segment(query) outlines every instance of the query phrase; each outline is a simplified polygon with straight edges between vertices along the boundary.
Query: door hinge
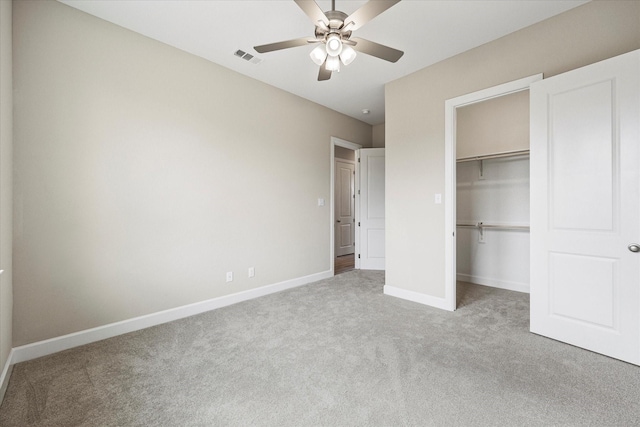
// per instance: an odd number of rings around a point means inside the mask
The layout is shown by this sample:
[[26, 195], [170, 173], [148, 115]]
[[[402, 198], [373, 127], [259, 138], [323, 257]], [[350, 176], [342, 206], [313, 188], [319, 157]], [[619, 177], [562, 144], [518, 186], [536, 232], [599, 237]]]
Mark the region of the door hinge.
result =
[[360, 254], [358, 254], [358, 259], [360, 259]]
[[358, 222], [358, 226], [360, 227], [360, 222]]
[[358, 162], [360, 163], [360, 158], [358, 158]]
[[359, 189], [358, 191], [358, 195], [360, 195], [361, 194]]

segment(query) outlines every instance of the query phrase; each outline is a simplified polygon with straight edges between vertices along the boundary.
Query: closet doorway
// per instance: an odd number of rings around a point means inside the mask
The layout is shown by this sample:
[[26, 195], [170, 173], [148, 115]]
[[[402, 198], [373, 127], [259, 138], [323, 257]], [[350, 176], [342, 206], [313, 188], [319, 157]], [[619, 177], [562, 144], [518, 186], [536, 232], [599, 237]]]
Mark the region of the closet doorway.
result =
[[529, 284], [529, 112], [528, 88], [531, 83], [541, 79], [541, 74], [446, 101], [446, 168], [445, 172], [446, 260], [445, 268], [446, 292], [443, 308], [454, 311], [457, 306], [456, 295], [458, 281], [524, 292], [528, 292]]
[[[456, 253], [457, 281], [529, 293], [530, 252], [529, 247], [529, 91], [527, 90], [495, 98], [459, 108], [457, 112], [456, 162], [456, 209], [457, 249]], [[458, 305], [462, 300], [458, 294]]]

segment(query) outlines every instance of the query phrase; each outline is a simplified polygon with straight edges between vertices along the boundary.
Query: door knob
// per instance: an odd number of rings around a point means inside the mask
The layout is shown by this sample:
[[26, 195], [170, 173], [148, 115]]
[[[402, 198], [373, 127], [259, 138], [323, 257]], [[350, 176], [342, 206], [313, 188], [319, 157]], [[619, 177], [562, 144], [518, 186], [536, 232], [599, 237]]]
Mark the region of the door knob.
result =
[[632, 252], [640, 252], [640, 245], [635, 243], [628, 245], [628, 249]]

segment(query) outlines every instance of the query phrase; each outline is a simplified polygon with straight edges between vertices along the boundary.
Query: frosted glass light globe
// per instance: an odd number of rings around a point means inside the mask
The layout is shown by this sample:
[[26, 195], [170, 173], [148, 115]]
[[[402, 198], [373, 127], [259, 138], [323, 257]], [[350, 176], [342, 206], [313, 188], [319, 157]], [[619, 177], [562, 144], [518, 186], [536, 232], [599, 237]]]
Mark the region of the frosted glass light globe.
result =
[[326, 44], [326, 48], [328, 56], [337, 57], [342, 52], [343, 46], [342, 42], [339, 35], [335, 34], [331, 34], [327, 39]]

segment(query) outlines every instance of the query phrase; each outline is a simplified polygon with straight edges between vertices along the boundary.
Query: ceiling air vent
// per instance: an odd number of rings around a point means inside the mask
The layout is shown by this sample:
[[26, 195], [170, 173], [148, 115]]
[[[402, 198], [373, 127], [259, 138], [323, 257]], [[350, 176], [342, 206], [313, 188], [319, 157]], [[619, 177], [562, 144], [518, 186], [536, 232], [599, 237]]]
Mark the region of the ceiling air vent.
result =
[[254, 64], [258, 64], [262, 62], [262, 59], [261, 59], [250, 54], [242, 50], [238, 50], [234, 52], [234, 55]]

